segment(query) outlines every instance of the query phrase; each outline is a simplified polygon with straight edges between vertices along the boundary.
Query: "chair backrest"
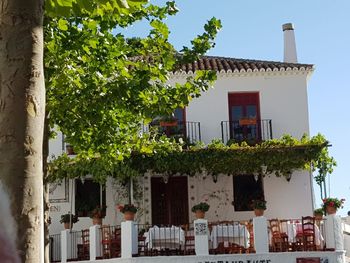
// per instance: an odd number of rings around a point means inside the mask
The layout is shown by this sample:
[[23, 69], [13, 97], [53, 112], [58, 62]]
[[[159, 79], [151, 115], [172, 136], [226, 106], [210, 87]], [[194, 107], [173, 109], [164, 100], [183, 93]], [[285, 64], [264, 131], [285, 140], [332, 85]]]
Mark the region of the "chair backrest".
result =
[[272, 236], [279, 236], [281, 235], [281, 231], [280, 222], [278, 219], [272, 219], [270, 220], [269, 221], [270, 229]]
[[304, 216], [306, 217], [302, 217], [302, 228], [303, 234], [310, 234], [315, 235], [315, 218], [311, 216]]
[[102, 225], [100, 228], [102, 240], [111, 240], [112, 237], [111, 232], [111, 227], [108, 225]]
[[81, 238], [82, 238], [82, 242], [83, 246], [85, 244], [89, 244], [89, 241], [90, 233], [89, 229], [84, 229], [83, 228]]

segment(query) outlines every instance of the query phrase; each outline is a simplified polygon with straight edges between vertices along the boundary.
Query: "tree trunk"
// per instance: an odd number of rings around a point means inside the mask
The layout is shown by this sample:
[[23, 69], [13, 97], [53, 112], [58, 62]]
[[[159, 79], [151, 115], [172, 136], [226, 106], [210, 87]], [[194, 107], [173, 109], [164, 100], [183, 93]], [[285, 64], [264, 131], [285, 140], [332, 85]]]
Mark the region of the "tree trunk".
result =
[[42, 149], [45, 103], [45, 91], [43, 69], [43, 29], [42, 25], [43, 13], [43, 0], [0, 0], [0, 115], [0, 178], [7, 190], [11, 201], [11, 210], [17, 224], [17, 246], [22, 262], [37, 263], [43, 262], [42, 228], [43, 222], [43, 204]]
[[44, 216], [44, 262], [46, 263], [50, 263], [49, 250], [50, 245], [49, 228], [50, 220], [49, 211], [50, 207], [49, 200], [49, 189], [48, 176], [47, 161], [49, 150], [49, 126], [47, 114], [45, 116], [44, 130], [43, 145], [43, 182], [44, 190], [43, 188], [44, 194], [43, 198]]

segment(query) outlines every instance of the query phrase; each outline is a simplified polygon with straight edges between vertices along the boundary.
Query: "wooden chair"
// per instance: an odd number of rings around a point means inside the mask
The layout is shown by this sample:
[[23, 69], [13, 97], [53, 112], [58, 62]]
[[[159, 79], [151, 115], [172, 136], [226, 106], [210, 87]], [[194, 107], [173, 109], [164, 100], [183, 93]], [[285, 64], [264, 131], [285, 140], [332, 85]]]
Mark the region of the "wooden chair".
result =
[[114, 230], [112, 234], [113, 234], [113, 238], [111, 243], [112, 247], [111, 256], [114, 257], [120, 257], [121, 255], [121, 226], [115, 226]]
[[245, 252], [248, 253], [256, 253], [254, 246], [254, 237], [253, 226], [252, 222], [246, 222], [245, 224], [247, 229], [249, 233], [249, 246], [246, 250]]
[[112, 234], [111, 229], [109, 225], [102, 225], [100, 228], [101, 234], [102, 252], [103, 259], [104, 258], [111, 258], [112, 254]]
[[307, 217], [302, 217], [302, 227], [303, 245], [304, 251], [316, 251], [315, 232], [315, 218], [311, 216], [305, 216]]
[[245, 253], [245, 248], [242, 246], [235, 243], [229, 243], [229, 245], [227, 249], [225, 249], [228, 253], [229, 254], [240, 254]]
[[82, 240], [82, 244], [80, 247], [78, 254], [78, 258], [82, 260], [88, 260], [90, 259], [90, 255], [89, 251], [90, 243], [89, 241], [90, 233], [89, 229], [83, 229], [82, 232], [81, 236]]
[[139, 233], [138, 238], [138, 255], [141, 256], [147, 256], [149, 255], [148, 246], [146, 243], [146, 238], [147, 237], [143, 236], [143, 233]]
[[193, 228], [189, 228], [188, 225], [185, 229], [185, 236], [184, 251], [184, 255], [195, 255], [195, 245], [194, 230]]
[[110, 258], [119, 257], [121, 253], [121, 229], [118, 227], [116, 227], [113, 232], [111, 226], [107, 225], [103, 225], [100, 229], [101, 233], [102, 254], [103, 259], [104, 258]]
[[289, 250], [289, 247], [288, 236], [286, 233], [282, 232], [281, 231], [280, 221], [277, 219], [271, 219], [269, 222], [271, 234], [271, 240], [272, 250], [275, 252], [284, 252]]

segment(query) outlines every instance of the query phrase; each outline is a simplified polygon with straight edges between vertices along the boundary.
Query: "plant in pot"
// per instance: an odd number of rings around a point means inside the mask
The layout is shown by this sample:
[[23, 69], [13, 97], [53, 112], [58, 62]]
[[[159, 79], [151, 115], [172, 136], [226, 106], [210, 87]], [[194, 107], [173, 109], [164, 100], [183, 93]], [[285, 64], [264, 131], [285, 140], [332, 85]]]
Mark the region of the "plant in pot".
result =
[[79, 221], [78, 216], [70, 213], [65, 214], [61, 215], [60, 223], [63, 223], [64, 224], [64, 228], [67, 229], [71, 229], [74, 223], [77, 223]]
[[265, 200], [261, 199], [255, 199], [257, 200], [252, 200], [252, 206], [254, 210], [255, 216], [263, 216], [266, 209], [267, 208], [266, 205], [267, 202]]
[[124, 214], [124, 219], [127, 221], [133, 221], [135, 217], [135, 213], [137, 212], [138, 208], [132, 204], [126, 204], [122, 205], [119, 205], [118, 208], [120, 211], [120, 212]]
[[324, 213], [324, 209], [322, 208], [318, 208], [316, 209], [315, 209], [313, 213], [316, 220], [322, 220], [323, 218]]
[[202, 203], [197, 204], [192, 207], [191, 211], [195, 213], [197, 219], [203, 219], [205, 216], [205, 212], [207, 212], [208, 211], [210, 207], [208, 203], [204, 202], [200, 202]]
[[322, 206], [324, 210], [325, 210], [328, 215], [336, 214], [338, 208], [343, 208], [343, 204], [345, 200], [346, 199], [330, 198], [325, 198], [324, 197]]
[[90, 219], [91, 217], [93, 221], [93, 225], [102, 225], [102, 220], [106, 215], [106, 210], [107, 206], [103, 205], [104, 206], [97, 205], [90, 213]]

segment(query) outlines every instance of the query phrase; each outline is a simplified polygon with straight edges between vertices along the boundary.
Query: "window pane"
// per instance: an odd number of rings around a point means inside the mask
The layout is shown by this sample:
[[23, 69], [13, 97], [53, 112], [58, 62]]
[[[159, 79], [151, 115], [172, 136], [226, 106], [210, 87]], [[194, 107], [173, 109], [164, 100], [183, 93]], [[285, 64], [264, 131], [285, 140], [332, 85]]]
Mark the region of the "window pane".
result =
[[239, 175], [237, 176], [233, 176], [234, 192], [234, 207], [235, 211], [251, 211], [253, 210], [251, 206], [252, 200], [257, 199], [264, 199], [264, 194], [262, 182], [262, 178], [263, 177], [259, 176], [257, 182], [253, 175]]
[[79, 216], [90, 216], [87, 214], [97, 206], [102, 204], [104, 207], [106, 203], [106, 197], [105, 190], [103, 187], [102, 194], [102, 203], [100, 198], [101, 196], [101, 188], [99, 183], [94, 182], [90, 179], [85, 179], [83, 183], [81, 180], [76, 180], [75, 197], [75, 208], [76, 214], [79, 214]]

